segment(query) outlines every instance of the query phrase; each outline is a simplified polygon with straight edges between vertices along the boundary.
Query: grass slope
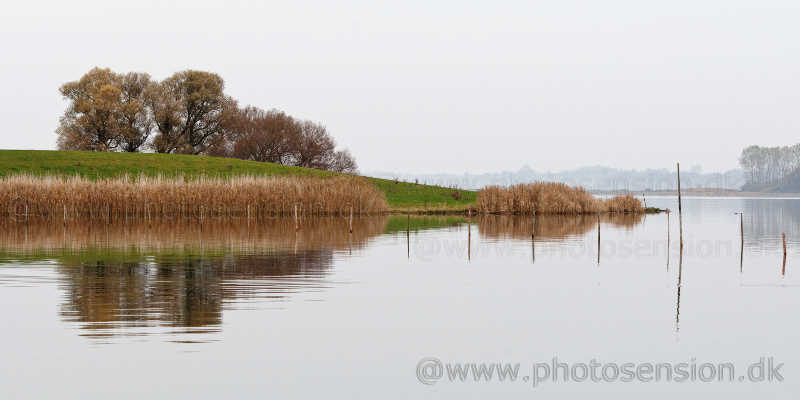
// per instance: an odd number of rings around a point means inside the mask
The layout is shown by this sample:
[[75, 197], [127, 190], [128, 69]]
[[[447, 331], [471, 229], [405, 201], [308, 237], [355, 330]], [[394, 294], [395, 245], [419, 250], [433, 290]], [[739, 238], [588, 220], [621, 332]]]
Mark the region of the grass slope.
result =
[[[0, 177], [18, 174], [66, 176], [81, 176], [92, 179], [110, 178], [127, 174], [133, 176], [143, 175], [182, 176], [195, 177], [199, 176], [230, 177], [245, 175], [260, 176], [282, 176], [293, 175], [327, 177], [338, 175], [331, 172], [276, 164], [215, 157], [167, 154], [82, 152], [61, 151], [21, 150], [0, 150]], [[386, 180], [375, 178], [368, 179], [384, 192], [390, 207], [395, 210], [429, 210], [462, 209], [476, 201], [477, 192]]]

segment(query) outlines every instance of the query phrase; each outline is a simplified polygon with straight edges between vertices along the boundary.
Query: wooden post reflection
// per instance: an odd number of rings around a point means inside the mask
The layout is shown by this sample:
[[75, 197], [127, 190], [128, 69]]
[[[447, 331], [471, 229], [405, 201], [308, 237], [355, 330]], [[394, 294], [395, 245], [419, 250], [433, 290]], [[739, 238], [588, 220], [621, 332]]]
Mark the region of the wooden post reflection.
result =
[[740, 275], [743, 271], [743, 256], [744, 244], [743, 223], [743, 212], [739, 212], [741, 213], [738, 213], [740, 217]]
[[407, 258], [411, 259], [410, 258], [410, 208], [408, 208], [407, 211]]
[[666, 212], [667, 219], [666, 217], [667, 223], [667, 233], [666, 250], [666, 254], [667, 260], [666, 265], [667, 271], [669, 271], [670, 253], [670, 213], [668, 209]]
[[597, 264], [599, 265], [600, 261], [601, 245], [600, 218], [600, 214], [598, 212], [597, 219]]
[[682, 248], [679, 251], [679, 267], [677, 287], [677, 291], [676, 314], [676, 332], [678, 332], [680, 328], [679, 326], [680, 320], [680, 305], [682, 282], [682, 253], [683, 255]]
[[677, 163], [677, 189], [678, 199], [679, 221], [680, 245], [681, 250], [683, 247], [682, 223], [682, 208], [681, 193], [680, 170], [680, 165], [681, 164]]
[[352, 233], [353, 233], [353, 229], [352, 225], [353, 219], [353, 205], [351, 204], [350, 208], [349, 227], [349, 232]]
[[468, 222], [468, 261], [471, 261], [471, 217], [469, 217]]

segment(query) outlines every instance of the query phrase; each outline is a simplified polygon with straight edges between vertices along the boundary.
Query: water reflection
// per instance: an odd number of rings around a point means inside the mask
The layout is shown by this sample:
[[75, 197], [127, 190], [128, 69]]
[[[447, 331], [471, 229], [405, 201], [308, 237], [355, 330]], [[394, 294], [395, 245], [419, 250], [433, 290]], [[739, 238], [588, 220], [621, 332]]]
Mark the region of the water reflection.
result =
[[[598, 216], [571, 216], [553, 215], [530, 217], [526, 217], [491, 215], [482, 215], [477, 218], [479, 232], [483, 237], [498, 239], [529, 239], [533, 236], [536, 241], [558, 241], [571, 238], [580, 237], [597, 228]], [[625, 228], [629, 229], [643, 222], [644, 216], [640, 214], [623, 214], [621, 215], [602, 215], [599, 219], [601, 224], [608, 224], [614, 227]]]
[[[363, 248], [369, 240], [385, 230], [386, 218], [354, 219], [352, 235], [347, 220], [335, 218], [320, 218], [303, 220], [299, 231], [291, 219], [271, 219], [258, 225], [219, 223], [157, 225], [103, 225], [82, 224], [63, 226], [6, 223], [0, 231], [1, 262], [49, 263], [55, 261], [58, 284], [64, 294], [60, 314], [64, 321], [76, 325], [82, 335], [106, 342], [115, 337], [133, 337], [163, 334], [173, 341], [200, 342], [217, 340], [213, 334], [220, 332], [224, 309], [235, 308], [237, 304], [252, 304], [257, 298], [261, 303], [280, 302], [295, 293], [323, 290], [332, 284], [326, 278], [336, 253]], [[186, 334], [204, 334], [182, 337]]]

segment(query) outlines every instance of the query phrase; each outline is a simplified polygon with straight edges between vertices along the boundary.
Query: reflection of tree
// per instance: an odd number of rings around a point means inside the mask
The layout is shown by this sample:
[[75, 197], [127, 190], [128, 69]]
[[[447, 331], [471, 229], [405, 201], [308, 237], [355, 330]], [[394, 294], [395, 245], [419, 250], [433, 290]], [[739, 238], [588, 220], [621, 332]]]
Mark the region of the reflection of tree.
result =
[[758, 248], [779, 250], [781, 233], [785, 232], [788, 240], [800, 237], [800, 207], [795, 206], [797, 200], [781, 199], [747, 199], [743, 201], [744, 207], [744, 236], [745, 246], [749, 248]]
[[173, 327], [193, 328], [202, 327], [202, 332], [212, 331], [222, 323], [223, 303], [237, 298], [257, 296], [263, 298], [280, 299], [298, 291], [324, 287], [321, 280], [334, 261], [331, 249], [317, 251], [281, 252], [265, 255], [227, 255], [204, 257], [190, 256], [183, 259], [172, 257], [137, 263], [81, 263], [77, 265], [62, 265], [58, 267], [65, 299], [61, 314], [65, 319], [83, 324], [83, 328], [97, 332], [90, 335], [127, 334], [119, 329], [159, 325]]
[[[582, 235], [596, 228], [597, 224], [597, 216], [593, 215], [566, 216], [562, 215], [543, 215], [535, 217], [535, 236], [536, 240], [559, 239]], [[528, 217], [488, 215], [482, 215], [477, 218], [479, 232], [485, 237], [498, 238], [530, 239], [534, 224], [534, 217]], [[626, 228], [631, 228], [644, 220], [644, 216], [640, 214], [609, 214], [600, 216], [601, 223]]]
[[386, 218], [354, 218], [351, 236], [348, 220], [337, 218], [301, 220], [300, 231], [295, 231], [294, 219], [276, 219], [258, 226], [236, 225], [231, 223], [156, 226], [138, 225], [77, 225], [68, 227], [31, 224], [8, 224], [0, 232], [0, 248], [4, 259], [56, 260], [65, 300], [60, 313], [65, 320], [78, 323], [87, 332], [87, 336], [136, 335], [136, 328], [171, 327], [185, 333], [219, 331], [224, 304], [244, 298], [283, 299], [294, 293], [324, 288], [324, 279], [333, 263], [334, 252], [364, 246], [369, 239], [384, 231]]

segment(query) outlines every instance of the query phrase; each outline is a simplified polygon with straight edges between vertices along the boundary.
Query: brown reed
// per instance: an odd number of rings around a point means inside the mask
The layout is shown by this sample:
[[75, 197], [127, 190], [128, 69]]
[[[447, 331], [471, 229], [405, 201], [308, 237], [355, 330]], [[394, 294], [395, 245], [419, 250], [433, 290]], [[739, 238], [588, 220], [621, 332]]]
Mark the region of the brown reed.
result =
[[193, 220], [246, 218], [261, 219], [276, 216], [289, 216], [297, 205], [301, 217], [313, 215], [347, 215], [352, 207], [358, 215], [382, 213], [389, 208], [384, 194], [364, 178], [354, 177], [313, 178], [309, 177], [251, 177], [215, 178], [203, 177], [191, 179], [140, 176], [136, 178], [122, 177], [94, 181], [79, 177], [51, 177], [11, 176], [0, 179], [0, 215], [15, 219], [35, 217], [57, 220], [101, 220], [109, 222], [136, 220], [171, 220], [180, 219]]
[[645, 211], [640, 200], [631, 195], [619, 196], [603, 200], [595, 197], [581, 187], [572, 187], [562, 183], [540, 182], [529, 184], [519, 184], [506, 187], [500, 186], [489, 186], [479, 190], [476, 206], [478, 210], [485, 213], [535, 214], [568, 214], [575, 215], [607, 212], [622, 213], [641, 213]]

